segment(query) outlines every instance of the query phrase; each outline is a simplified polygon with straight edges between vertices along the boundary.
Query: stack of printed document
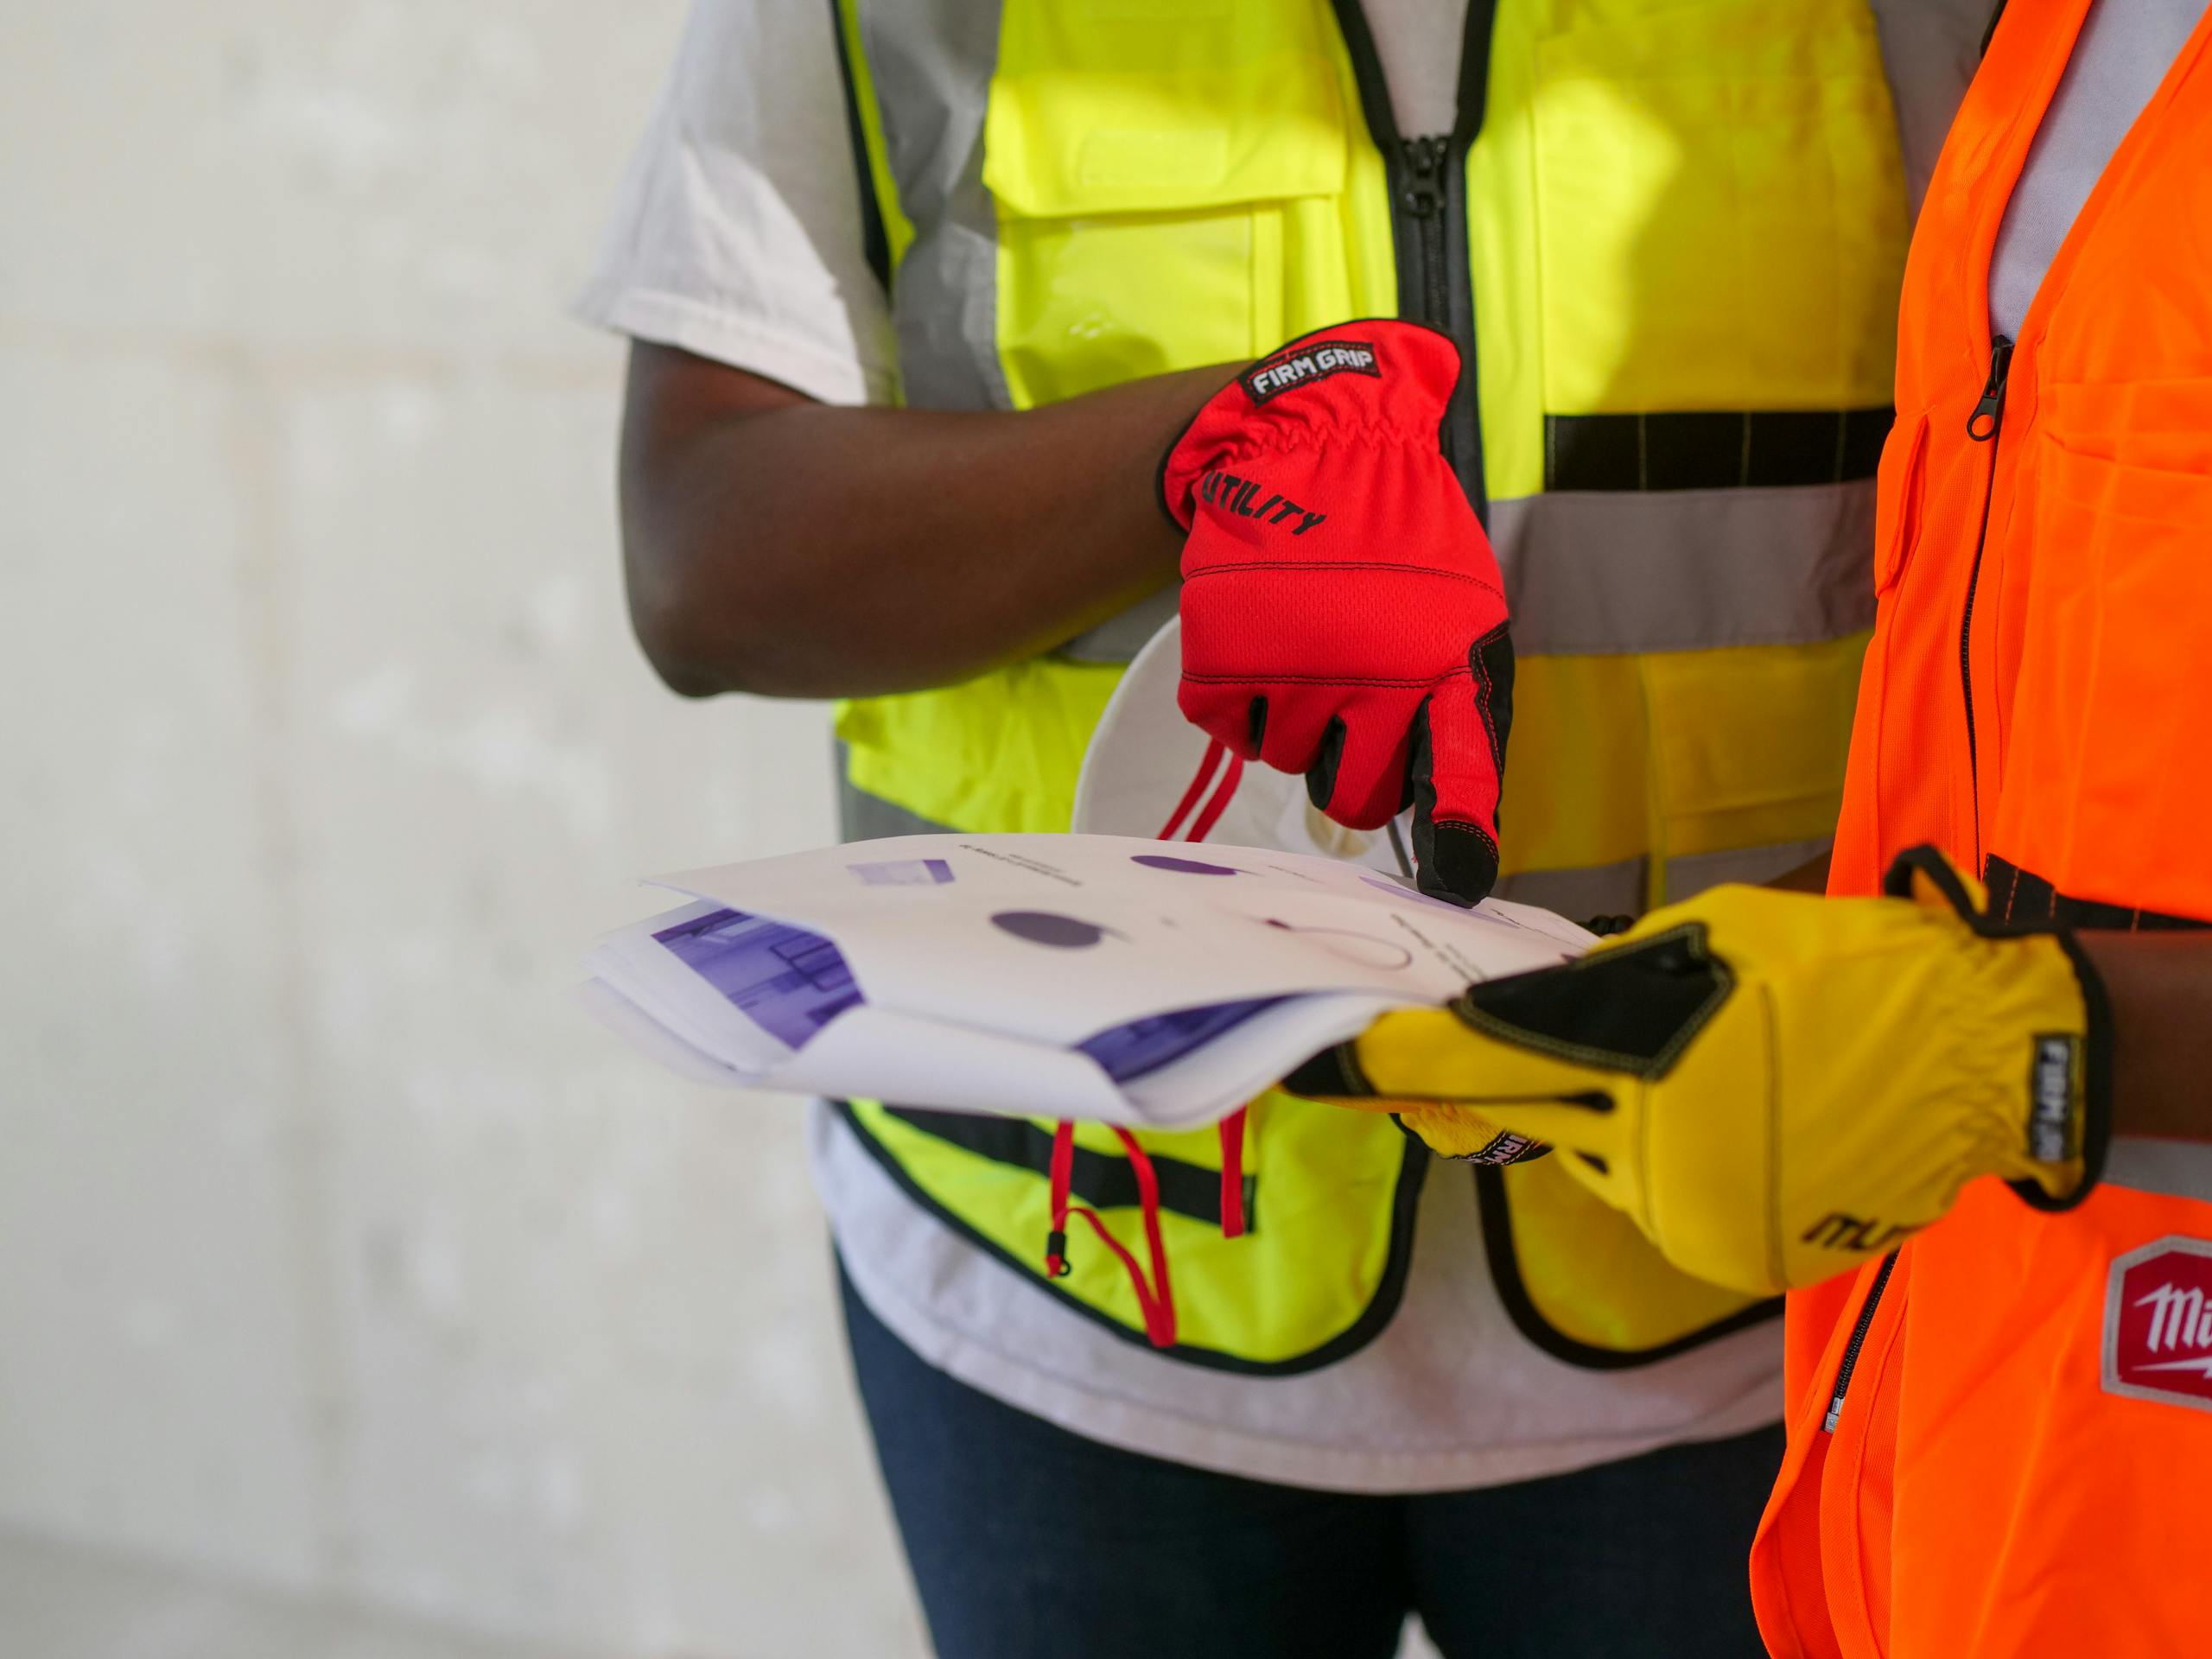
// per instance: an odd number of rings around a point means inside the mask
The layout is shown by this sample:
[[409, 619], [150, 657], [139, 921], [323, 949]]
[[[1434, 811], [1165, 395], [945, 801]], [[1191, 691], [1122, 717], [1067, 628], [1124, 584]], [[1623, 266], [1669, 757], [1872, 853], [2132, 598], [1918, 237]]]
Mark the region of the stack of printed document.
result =
[[1428, 897], [1375, 869], [1315, 855], [1108, 836], [944, 834], [876, 841], [658, 877], [692, 902], [606, 935], [589, 952], [585, 1000], [595, 1014], [649, 1054], [690, 1077], [750, 1089], [887, 1100], [915, 1106], [1167, 1128], [1196, 1128], [1224, 1118], [1312, 1053], [1359, 1032], [1385, 1009], [1446, 1001], [1470, 982], [1546, 966], [1580, 954], [1592, 936], [1550, 912], [1495, 900], [1469, 911]]

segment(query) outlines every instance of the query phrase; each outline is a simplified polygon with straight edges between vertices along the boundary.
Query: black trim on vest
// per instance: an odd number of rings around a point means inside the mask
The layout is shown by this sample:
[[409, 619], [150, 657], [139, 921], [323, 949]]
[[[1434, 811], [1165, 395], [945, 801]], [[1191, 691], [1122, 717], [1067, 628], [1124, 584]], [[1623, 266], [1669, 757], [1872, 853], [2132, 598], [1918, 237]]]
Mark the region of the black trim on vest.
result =
[[909, 1198], [960, 1236], [1010, 1268], [1077, 1313], [1134, 1344], [1204, 1368], [1246, 1376], [1293, 1376], [1316, 1370], [1352, 1356], [1376, 1338], [1394, 1318], [1401, 1304], [1411, 1265], [1415, 1217], [1428, 1159], [1425, 1147], [1408, 1139], [1393, 1202], [1389, 1254], [1369, 1306], [1335, 1336], [1310, 1351], [1283, 1361], [1257, 1361], [1184, 1342], [1165, 1350], [1153, 1348], [1143, 1331], [1127, 1325], [1070, 1294], [1060, 1283], [1044, 1276], [1039, 1257], [1012, 1254], [932, 1197], [881, 1142], [868, 1132], [849, 1101], [831, 1103], [861, 1147]]
[[2007, 925], [2038, 928], [2055, 926], [2086, 931], [2120, 931], [2201, 930], [2212, 926], [2211, 921], [2108, 903], [2077, 899], [2058, 893], [2050, 882], [1993, 855], [1987, 860], [1985, 880], [1989, 893], [1989, 914]]
[[828, 0], [832, 36], [835, 42], [849, 138], [854, 157], [861, 219], [863, 250], [867, 263], [887, 296], [892, 288], [893, 276], [887, 234], [874, 184], [875, 176], [867, 143], [865, 125], [859, 106], [857, 86], [849, 53], [839, 0]]
[[1573, 1338], [1550, 1324], [1536, 1306], [1522, 1276], [1512, 1230], [1503, 1166], [1478, 1165], [1474, 1170], [1484, 1245], [1495, 1287], [1512, 1323], [1524, 1339], [1552, 1357], [1580, 1369], [1613, 1371], [1634, 1369], [1662, 1361], [1774, 1319], [1783, 1312], [1783, 1300], [1778, 1297], [1756, 1302], [1730, 1316], [1653, 1347], [1636, 1350], [1605, 1349]]
[[1764, 410], [1544, 416], [1546, 491], [1632, 492], [1818, 486], [1873, 478], [1895, 412], [1885, 407], [1823, 411]]
[[[885, 1104], [884, 1111], [911, 1127], [988, 1160], [1049, 1175], [1053, 1135], [1030, 1121]], [[1153, 1153], [1161, 1209], [1217, 1228], [1222, 1223], [1220, 1171]], [[1134, 1168], [1127, 1157], [1095, 1151], [1078, 1145], [1074, 1148], [1071, 1186], [1073, 1196], [1094, 1208], [1137, 1208], [1141, 1201]], [[1258, 1231], [1258, 1179], [1248, 1173], [1243, 1182], [1246, 1230]]]

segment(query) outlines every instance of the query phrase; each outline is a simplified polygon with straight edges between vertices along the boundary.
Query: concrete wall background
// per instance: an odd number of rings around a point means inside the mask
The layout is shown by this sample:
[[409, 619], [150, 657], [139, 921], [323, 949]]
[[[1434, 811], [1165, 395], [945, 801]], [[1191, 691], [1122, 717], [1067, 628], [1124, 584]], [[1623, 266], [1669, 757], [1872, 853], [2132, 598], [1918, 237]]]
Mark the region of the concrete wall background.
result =
[[805, 1186], [795, 1114], [671, 1084], [602, 1038], [563, 1001], [579, 944], [652, 903], [627, 885], [639, 872], [818, 842], [830, 827], [824, 713], [814, 707], [679, 704], [653, 685], [628, 640], [617, 587], [611, 470], [620, 351], [560, 316], [678, 27], [678, 0], [592, 5], [579, 0], [82, 0], [12, 10], [0, 96], [0, 1522], [570, 1647], [701, 1656], [914, 1654], [920, 1643], [843, 1370], [822, 1228]]

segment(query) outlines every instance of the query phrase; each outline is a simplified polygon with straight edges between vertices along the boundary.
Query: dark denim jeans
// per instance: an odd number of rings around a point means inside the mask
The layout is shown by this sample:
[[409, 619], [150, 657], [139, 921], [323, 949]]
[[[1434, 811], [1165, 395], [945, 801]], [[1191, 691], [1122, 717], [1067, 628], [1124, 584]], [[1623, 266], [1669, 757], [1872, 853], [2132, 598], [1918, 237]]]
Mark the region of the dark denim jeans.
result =
[[1783, 1449], [1779, 1427], [1725, 1441], [1675, 1447], [1569, 1475], [1471, 1491], [1403, 1497], [1347, 1496], [1266, 1484], [1140, 1456], [1086, 1440], [995, 1401], [925, 1364], [868, 1311], [847, 1281], [842, 1287], [850, 1345], [880, 1462], [937, 1650], [947, 1659], [1391, 1659], [1406, 1616], [1415, 1611], [1447, 1659], [1746, 1659], [1762, 1653], [1749, 1607], [1745, 1556]]

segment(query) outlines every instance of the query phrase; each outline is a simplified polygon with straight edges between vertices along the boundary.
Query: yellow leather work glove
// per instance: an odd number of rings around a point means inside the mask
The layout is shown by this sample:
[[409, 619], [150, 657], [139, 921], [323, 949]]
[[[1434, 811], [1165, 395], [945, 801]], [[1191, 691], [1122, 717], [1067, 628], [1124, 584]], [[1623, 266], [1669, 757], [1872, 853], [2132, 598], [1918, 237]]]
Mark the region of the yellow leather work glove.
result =
[[1941, 1217], [1971, 1179], [1998, 1173], [2039, 1208], [2070, 1208], [2094, 1185], [2109, 1135], [2110, 1026], [2101, 982], [2069, 935], [2009, 930], [1986, 915], [1985, 893], [1929, 848], [1900, 858], [1880, 899], [1843, 899], [1732, 886], [1654, 912], [1632, 930], [1559, 967], [1476, 985], [1449, 1007], [1387, 1014], [1355, 1041], [1314, 1058], [1284, 1084], [1292, 1092], [1397, 1114], [1436, 1151], [1505, 1161], [1520, 1148], [1500, 1133], [1554, 1144], [1569, 1172], [1630, 1217], [1674, 1265], [1714, 1283], [1766, 1295], [1847, 1271]]

